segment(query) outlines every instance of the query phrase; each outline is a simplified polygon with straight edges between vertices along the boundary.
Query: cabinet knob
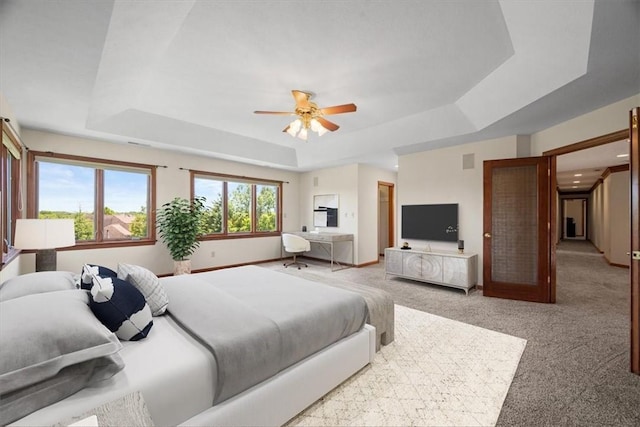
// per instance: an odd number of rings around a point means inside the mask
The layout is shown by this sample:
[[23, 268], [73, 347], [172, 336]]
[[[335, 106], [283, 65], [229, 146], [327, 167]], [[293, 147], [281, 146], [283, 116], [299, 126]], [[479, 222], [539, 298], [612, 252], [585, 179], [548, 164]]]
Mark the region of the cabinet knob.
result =
[[486, 232], [485, 234], [484, 232], [484, 236], [485, 238], [489, 238], [491, 237], [491, 233]]

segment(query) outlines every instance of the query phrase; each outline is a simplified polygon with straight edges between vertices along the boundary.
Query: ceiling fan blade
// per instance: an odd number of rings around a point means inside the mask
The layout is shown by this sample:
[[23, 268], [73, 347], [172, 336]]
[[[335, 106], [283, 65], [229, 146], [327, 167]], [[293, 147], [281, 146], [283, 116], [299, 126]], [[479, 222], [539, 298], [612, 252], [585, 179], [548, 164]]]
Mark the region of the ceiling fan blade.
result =
[[323, 108], [320, 109], [321, 114], [328, 115], [346, 113], [350, 112], [354, 112], [357, 110], [357, 106], [355, 104], [351, 103], [347, 104], [329, 107]]
[[264, 114], [283, 115], [295, 115], [295, 113], [293, 112], [286, 112], [268, 111], [257, 111], [259, 110], [253, 112], [256, 114]]
[[316, 117], [316, 120], [326, 129], [330, 131], [334, 131], [340, 128], [338, 125], [325, 119], [321, 117]]
[[296, 106], [297, 108], [308, 109], [309, 107], [309, 99], [311, 95], [308, 93], [296, 90], [292, 90], [292, 94], [296, 102]]

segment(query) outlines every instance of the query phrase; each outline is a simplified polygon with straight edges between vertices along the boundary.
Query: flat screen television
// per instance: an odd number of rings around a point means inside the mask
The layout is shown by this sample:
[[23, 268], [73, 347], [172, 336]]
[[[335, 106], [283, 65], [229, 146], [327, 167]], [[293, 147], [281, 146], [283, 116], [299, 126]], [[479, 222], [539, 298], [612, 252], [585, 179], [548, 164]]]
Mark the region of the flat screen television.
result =
[[425, 204], [421, 205], [403, 205], [401, 214], [402, 218], [402, 230], [401, 237], [409, 239], [430, 240], [437, 241], [456, 242], [458, 239], [458, 204]]

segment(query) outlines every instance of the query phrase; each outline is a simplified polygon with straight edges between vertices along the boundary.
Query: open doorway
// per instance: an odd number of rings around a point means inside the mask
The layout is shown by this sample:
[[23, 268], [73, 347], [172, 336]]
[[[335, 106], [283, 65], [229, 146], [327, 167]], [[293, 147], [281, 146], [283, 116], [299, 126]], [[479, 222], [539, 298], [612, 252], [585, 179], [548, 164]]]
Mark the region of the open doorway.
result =
[[611, 266], [629, 267], [628, 247], [629, 225], [629, 153], [628, 130], [622, 130], [542, 153], [546, 155], [556, 156], [557, 202], [559, 213], [557, 217], [558, 244], [571, 242], [571, 248], [581, 247], [579, 241], [594, 247], [590, 249], [602, 254]]
[[562, 227], [562, 231], [561, 238], [568, 240], [587, 240], [587, 197], [580, 198], [576, 197], [562, 199], [560, 218]]
[[395, 245], [395, 240], [394, 231], [395, 227], [394, 222], [394, 199], [394, 184], [382, 181], [378, 181], [378, 252], [379, 256], [384, 256], [384, 249]]

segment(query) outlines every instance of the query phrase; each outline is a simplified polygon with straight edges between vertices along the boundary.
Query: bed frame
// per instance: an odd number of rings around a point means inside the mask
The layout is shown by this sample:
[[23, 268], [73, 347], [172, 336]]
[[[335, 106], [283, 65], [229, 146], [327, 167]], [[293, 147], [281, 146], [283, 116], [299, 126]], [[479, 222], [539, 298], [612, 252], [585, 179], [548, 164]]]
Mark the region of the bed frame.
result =
[[292, 366], [273, 377], [187, 420], [179, 425], [190, 426], [203, 426], [207, 425], [226, 426], [238, 425], [245, 426], [279, 426], [284, 424], [372, 361], [375, 354], [376, 335], [374, 326], [366, 325], [363, 329], [351, 335]]

